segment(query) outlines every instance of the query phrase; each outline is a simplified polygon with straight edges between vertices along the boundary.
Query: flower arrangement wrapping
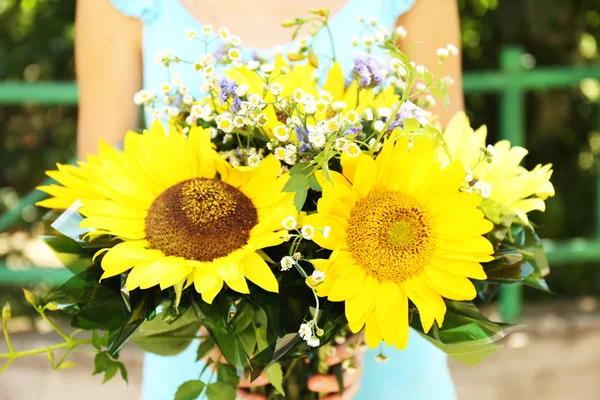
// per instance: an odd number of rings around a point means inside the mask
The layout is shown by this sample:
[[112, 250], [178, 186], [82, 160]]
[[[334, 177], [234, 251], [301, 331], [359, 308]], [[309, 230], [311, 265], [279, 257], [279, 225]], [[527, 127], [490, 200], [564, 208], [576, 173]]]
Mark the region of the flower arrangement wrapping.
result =
[[[101, 143], [99, 154], [48, 173], [57, 183], [39, 188], [51, 196], [37, 205], [53, 210], [45, 217], [45, 239], [75, 275], [43, 300], [26, 291], [26, 299], [63, 338], [65, 342], [41, 349], [18, 351], [12, 347], [6, 328], [11, 309], [7, 306], [1, 315], [9, 353], [0, 355], [8, 365], [24, 355], [47, 353], [53, 368], [69, 368], [68, 353], [86, 345], [96, 350], [95, 371], [110, 379], [119, 371], [126, 380], [126, 368], [116, 357], [128, 340], [151, 352], [173, 356], [199, 338], [198, 359], [208, 360], [199, 378], [182, 384], [176, 398], [234, 399], [240, 376], [253, 380], [265, 371], [271, 386], [255, 389], [270, 398], [315, 399], [319, 396], [306, 390], [306, 381], [312, 374], [329, 371], [324, 359], [335, 352], [335, 344], [352, 339], [351, 351], [382, 345], [404, 349], [411, 335], [420, 335], [451, 356], [473, 366], [500, 348], [495, 342], [512, 330], [510, 325], [488, 321], [474, 302], [490, 301], [501, 285], [521, 283], [545, 290], [548, 267], [542, 245], [527, 215], [534, 210], [544, 211], [544, 200], [554, 195], [549, 164], [528, 170], [520, 165], [527, 151], [504, 141], [487, 145], [485, 126], [473, 131], [465, 114], [458, 114], [443, 131], [426, 108], [437, 101], [447, 101], [446, 90], [453, 81], [413, 63], [394, 44], [406, 36], [402, 28], [391, 34], [369, 22], [359, 22], [371, 32], [351, 71], [343, 71], [335, 59], [314, 54], [311, 39], [321, 29], [328, 29], [328, 11], [321, 9], [283, 24], [296, 30], [309, 24], [312, 37], [299, 43], [297, 51], [266, 60], [241, 60], [240, 40], [225, 29], [188, 34], [188, 39], [206, 43], [221, 40], [222, 55], [204, 54], [196, 62], [165, 51], [157, 55], [157, 62], [166, 66], [185, 63], [198, 72], [202, 96], [194, 96], [177, 75], [162, 88], [162, 95], [143, 89], [133, 99], [158, 120], [147, 130], [126, 134], [123, 151]], [[68, 335], [47, 317], [48, 310], [69, 315], [76, 331]], [[342, 384], [344, 370], [353, 369], [352, 359], [331, 368]], [[446, 57], [457, 56], [455, 46], [438, 50], [440, 69]], [[389, 57], [382, 61], [370, 53], [377, 46], [387, 50]], [[326, 70], [324, 81], [316, 79], [317, 70]], [[92, 333], [80, 339], [81, 331]]]

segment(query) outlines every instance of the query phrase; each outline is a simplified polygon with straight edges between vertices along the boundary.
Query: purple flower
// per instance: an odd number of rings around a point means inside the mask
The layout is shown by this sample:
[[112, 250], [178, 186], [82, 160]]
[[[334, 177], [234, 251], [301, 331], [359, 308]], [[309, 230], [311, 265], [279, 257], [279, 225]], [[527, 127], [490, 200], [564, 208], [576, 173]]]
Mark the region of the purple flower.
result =
[[384, 78], [382, 71], [382, 67], [379, 61], [373, 56], [369, 54], [358, 54], [354, 60], [353, 75], [359, 81], [362, 86], [375, 86], [382, 83]]
[[422, 125], [428, 125], [429, 121], [427, 117], [428, 116], [427, 112], [410, 101], [406, 100], [403, 104], [394, 119], [390, 124], [388, 128], [388, 132], [390, 132], [397, 127], [404, 127], [404, 120], [412, 118], [416, 119]]
[[231, 97], [232, 101], [231, 106], [231, 110], [233, 113], [237, 113], [241, 106], [241, 99], [235, 93], [238, 87], [237, 83], [233, 80], [224, 79], [219, 82], [220, 91], [218, 97], [222, 104], [225, 104]]
[[352, 135], [354, 135], [362, 131], [360, 127], [353, 127], [343, 132], [343, 136]]

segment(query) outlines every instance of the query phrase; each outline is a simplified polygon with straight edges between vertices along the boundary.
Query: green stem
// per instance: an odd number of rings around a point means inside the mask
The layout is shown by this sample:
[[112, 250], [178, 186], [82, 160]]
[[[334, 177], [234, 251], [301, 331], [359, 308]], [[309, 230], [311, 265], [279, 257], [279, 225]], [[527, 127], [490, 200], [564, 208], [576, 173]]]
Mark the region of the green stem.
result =
[[3, 330], [5, 339], [10, 353], [13, 354], [15, 353], [15, 350], [11, 343], [7, 328], [7, 320], [5, 319], [3, 319]]
[[67, 342], [71, 342], [72, 339], [56, 326], [45, 314], [44, 310], [40, 308], [36, 308], [36, 310], [40, 315], [52, 328], [54, 330]]
[[2, 374], [14, 360], [15, 359], [9, 359], [2, 367], [1, 369], [0, 367], [0, 374]]
[[327, 21], [324, 22], [324, 27], [326, 30], [328, 34], [330, 42], [332, 54], [333, 61], [335, 62], [336, 60], [335, 46], [332, 33]]
[[49, 350], [54, 350], [83, 345], [91, 344], [93, 340], [89, 339], [84, 340], [71, 340], [58, 344], [47, 346], [42, 348], [34, 349], [23, 351], [16, 352], [16, 351], [11, 354], [4, 353], [0, 353], [0, 358], [7, 358], [13, 360], [21, 357], [35, 355], [45, 353]]

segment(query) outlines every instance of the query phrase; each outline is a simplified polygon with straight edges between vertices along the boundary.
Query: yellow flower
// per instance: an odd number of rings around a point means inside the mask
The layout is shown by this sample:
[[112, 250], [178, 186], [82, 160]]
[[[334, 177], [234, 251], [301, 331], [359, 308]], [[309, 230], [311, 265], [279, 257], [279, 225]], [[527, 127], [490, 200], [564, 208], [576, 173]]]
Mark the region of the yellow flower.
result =
[[129, 271], [126, 282], [127, 289], [145, 289], [158, 285], [163, 289], [173, 286], [178, 293], [192, 284], [206, 302], [211, 303], [224, 284], [239, 293], [250, 293], [246, 279], [269, 291], [278, 292], [278, 281], [258, 251], [282, 243], [286, 232], [281, 226], [282, 219], [294, 213], [293, 193], [283, 193], [282, 189], [289, 176], [278, 177], [281, 163], [272, 156], [266, 158], [255, 168], [233, 168], [223, 161], [212, 147], [208, 130], [193, 127], [187, 139], [175, 132], [166, 135], [158, 122], [152, 128], [141, 135], [131, 132], [126, 135], [124, 152], [105, 149], [92, 167], [48, 173], [64, 185], [57, 188], [41, 188], [56, 197], [40, 205], [65, 208], [75, 197], [82, 201], [81, 213], [86, 217], [80, 227], [90, 229], [96, 233], [113, 235], [123, 240], [105, 253], [101, 263], [106, 278]]
[[[409, 325], [408, 306], [409, 299], [417, 307], [423, 328], [427, 332], [436, 320], [440, 327], [443, 323], [446, 307], [442, 297], [457, 300], [472, 300], [476, 295], [476, 289], [468, 278], [485, 279], [486, 275], [480, 263], [492, 260], [493, 246], [483, 235], [494, 227], [477, 208], [481, 197], [458, 191], [466, 176], [461, 162], [455, 162], [443, 168], [434, 158], [432, 141], [422, 138], [409, 151], [408, 140], [386, 144], [375, 160], [364, 153], [357, 157], [342, 156], [343, 174], [330, 171], [332, 182], [318, 177], [324, 192], [317, 205], [318, 212], [304, 218], [303, 224], [314, 226], [314, 241], [322, 247], [333, 251], [329, 259], [313, 260], [314, 267], [325, 274], [325, 280], [315, 288], [320, 296], [326, 296], [331, 301], [344, 301], [346, 315], [351, 330], [356, 333], [366, 325], [366, 340], [370, 347], [375, 348], [383, 339], [389, 347], [392, 343], [401, 350], [407, 345]], [[326, 238], [320, 230], [331, 226], [329, 234]]]
[[[319, 100], [321, 91], [326, 91], [325, 97], [330, 101], [343, 101], [347, 105], [345, 111], [354, 110], [360, 114], [368, 107], [372, 107], [376, 109], [384, 107], [391, 107], [398, 102], [399, 96], [395, 94], [392, 86], [378, 93], [373, 89], [364, 89], [358, 90], [358, 83], [354, 81], [346, 88], [343, 72], [339, 63], [334, 63], [328, 72], [326, 80], [322, 88], [319, 87], [316, 77], [316, 69], [308, 63], [304, 64], [295, 64], [291, 68], [282, 56], [278, 55], [275, 59], [274, 69], [271, 75], [271, 80], [280, 84], [282, 88], [279, 98], [296, 97], [296, 89], [301, 89], [303, 94], [308, 94]], [[263, 95], [263, 80], [258, 74], [243, 66], [239, 68], [234, 68], [225, 72], [228, 79], [235, 80], [238, 85], [244, 84], [248, 85], [248, 94], [254, 94]], [[275, 107], [270, 104], [262, 111], [268, 118], [268, 122], [264, 129], [269, 136], [273, 138], [273, 129], [285, 121], [283, 113], [283, 120], [278, 119]], [[267, 93], [264, 99], [264, 103], [275, 103], [275, 99], [272, 93]], [[327, 111], [319, 111], [316, 116], [319, 121], [327, 118]], [[287, 70], [291, 72], [283, 74], [281, 70]]]
[[[545, 200], [555, 194], [554, 188], [550, 180], [552, 172], [552, 164], [538, 165], [530, 171], [520, 165], [528, 151], [522, 147], [516, 146], [511, 147], [510, 142], [506, 140], [500, 141], [493, 146], [491, 164], [486, 161], [486, 157], [482, 150], [486, 148], [487, 129], [484, 125], [475, 131], [471, 127], [465, 113], [458, 113], [449, 124], [444, 133], [444, 138], [453, 160], [461, 160], [466, 167], [472, 170], [475, 181], [481, 181], [489, 184], [491, 189], [490, 199], [502, 205], [515, 214], [524, 222], [528, 223], [527, 213], [534, 210], [545, 211]], [[448, 161], [448, 156], [442, 148], [437, 150], [438, 159], [442, 162]]]

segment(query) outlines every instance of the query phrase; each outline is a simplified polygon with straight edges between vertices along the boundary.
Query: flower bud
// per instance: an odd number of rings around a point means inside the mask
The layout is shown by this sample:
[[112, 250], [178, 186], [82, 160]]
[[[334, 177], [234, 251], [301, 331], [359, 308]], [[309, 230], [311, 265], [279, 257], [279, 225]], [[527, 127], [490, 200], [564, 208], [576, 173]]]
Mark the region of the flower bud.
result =
[[24, 294], [25, 300], [26, 298], [27, 303], [35, 307], [36, 306], [35, 302], [35, 298], [33, 294], [29, 291], [25, 289], [22, 289]]
[[3, 308], [2, 311], [2, 319], [6, 321], [8, 320], [12, 317], [10, 304], [8, 303], [6, 303]]

